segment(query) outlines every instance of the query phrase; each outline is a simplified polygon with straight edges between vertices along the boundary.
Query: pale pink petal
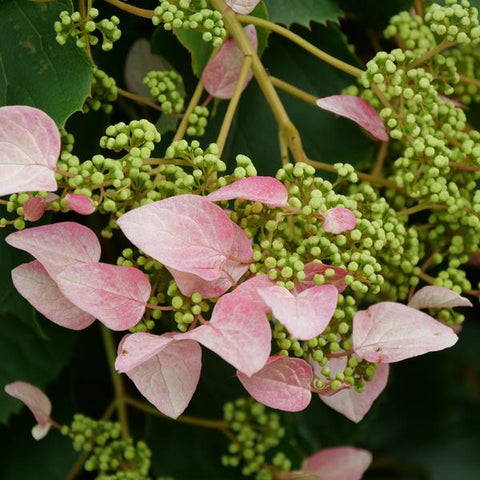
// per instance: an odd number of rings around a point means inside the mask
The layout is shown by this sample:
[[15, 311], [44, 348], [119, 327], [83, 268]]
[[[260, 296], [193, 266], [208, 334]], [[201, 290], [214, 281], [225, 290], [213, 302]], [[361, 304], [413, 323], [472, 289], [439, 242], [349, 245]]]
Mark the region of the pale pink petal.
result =
[[338, 296], [338, 289], [330, 284], [312, 287], [297, 294], [292, 293], [284, 287], [275, 286], [257, 290], [265, 302], [272, 310], [273, 316], [283, 324], [292, 336], [300, 340], [308, 340], [313, 338], [323, 332], [328, 325], [336, 308]]
[[389, 139], [385, 126], [382, 119], [376, 110], [367, 102], [359, 97], [347, 95], [334, 95], [324, 98], [318, 99], [316, 103], [321, 108], [352, 120], [376, 138], [382, 141], [388, 141]]
[[187, 407], [196, 389], [199, 380], [201, 369], [201, 348], [195, 341], [187, 340], [175, 341], [171, 334], [159, 336], [140, 332], [125, 337], [119, 345], [116, 369], [127, 374], [145, 398], [158, 408], [163, 414], [176, 419]]
[[95, 206], [93, 203], [92, 199], [85, 195], [81, 194], [67, 194], [65, 198], [69, 209], [79, 214], [84, 215], [88, 215], [92, 214], [95, 210]]
[[[206, 280], [216, 280], [221, 277], [223, 268], [229, 257], [235, 237], [234, 225], [223, 210], [203, 197], [195, 195], [178, 195], [134, 209], [120, 217], [117, 222], [123, 232], [132, 243], [149, 255], [170, 268], [181, 271], [194, 274]], [[246, 258], [244, 263], [248, 263], [252, 259]]]
[[323, 480], [361, 480], [364, 474], [369, 467], [372, 461], [372, 455], [369, 451], [352, 447], [333, 447], [335, 448], [324, 449], [305, 459], [302, 466], [302, 470], [316, 474]]
[[[234, 92], [244, 59], [244, 55], [232, 37], [225, 41], [214, 58], [209, 61], [202, 74], [202, 81], [207, 92], [214, 97], [218, 98], [227, 99], [231, 98]], [[253, 25], [249, 25], [243, 28], [254, 48], [256, 51], [258, 45], [256, 29]], [[245, 88], [254, 74], [250, 71], [245, 82]]]
[[37, 259], [33, 261], [19, 266], [12, 270], [12, 281], [17, 290], [34, 308], [51, 321], [63, 327], [75, 330], [84, 329], [94, 322], [95, 318], [77, 307], [66, 298], [62, 293], [55, 282]]
[[17, 381], [12, 383], [5, 385], [4, 389], [7, 394], [23, 402], [29, 409], [32, 413], [37, 423], [37, 424], [32, 430], [32, 434], [35, 439], [38, 440], [42, 439], [49, 431], [51, 424], [51, 419], [50, 417], [52, 409], [51, 402], [44, 392], [35, 386], [23, 381]]
[[253, 398], [269, 407], [292, 412], [302, 411], [308, 406], [311, 400], [311, 395], [310, 386], [312, 378], [312, 369], [309, 364], [302, 359], [278, 356], [273, 356], [262, 369], [250, 377], [238, 371], [237, 376], [247, 391]]
[[426, 286], [416, 292], [409, 302], [407, 306], [417, 309], [434, 308], [472, 307], [472, 303], [466, 298], [447, 288], [438, 286]]
[[344, 281], [345, 276], [348, 275], [348, 271], [342, 268], [333, 266], [317, 261], [312, 261], [304, 266], [305, 279], [301, 281], [298, 287], [299, 292], [309, 288], [315, 286], [314, 280], [315, 274], [324, 275], [327, 269], [332, 269], [334, 273], [333, 277], [325, 278], [326, 283], [333, 285], [337, 288], [338, 292], [341, 293], [345, 290], [347, 286]]
[[352, 338], [354, 351], [361, 358], [368, 361], [378, 363], [391, 363], [424, 354], [428, 352], [442, 350], [452, 346], [459, 340], [453, 330], [423, 312], [398, 303], [388, 302], [381, 302], [370, 307], [364, 311], [358, 311], [354, 317]]
[[251, 305], [247, 302], [241, 301], [241, 297], [235, 291], [221, 297], [214, 307], [211, 320], [206, 324], [174, 337], [180, 339], [191, 339], [197, 341], [214, 352], [241, 372], [247, 375], [252, 375], [261, 369], [267, 361], [271, 350], [271, 329], [265, 313], [255, 304]]
[[[220, 296], [237, 283], [243, 275], [248, 269], [248, 264], [229, 259], [223, 264], [219, 278], [211, 281], [205, 280], [198, 276], [190, 273], [182, 272], [169, 267], [169, 270], [176, 282], [179, 289], [183, 295], [190, 296], [196, 292], [200, 293], [204, 298], [215, 298]], [[233, 258], [242, 258], [240, 259], [252, 258], [253, 253], [250, 238], [249, 240], [244, 231], [237, 224], [232, 224], [234, 234], [234, 238], [229, 255]]]
[[343, 207], [335, 207], [322, 214], [324, 218], [323, 228], [325, 232], [337, 234], [352, 230], [356, 227], [356, 218], [354, 214], [350, 210]]
[[46, 197], [45, 199], [46, 203], [50, 203], [59, 199], [60, 197], [56, 193], [48, 192]]
[[284, 184], [272, 177], [266, 177], [258, 176], [245, 178], [238, 180], [209, 194], [206, 199], [214, 202], [234, 199], [238, 198], [277, 207], [284, 207], [287, 205], [288, 193]]
[[274, 286], [276, 284], [265, 275], [256, 275], [241, 283], [232, 293], [232, 295], [240, 302], [248, 303], [250, 307], [255, 308], [265, 313], [271, 312], [271, 308], [267, 304], [259, 293], [259, 289]]
[[81, 263], [65, 268], [57, 278], [58, 285], [62, 293], [75, 305], [94, 316], [112, 330], [126, 330], [137, 324], [143, 316], [151, 291], [151, 287], [148, 279], [145, 274], [138, 269], [131, 267], [96, 263]]
[[23, 210], [25, 219], [29, 221], [36, 221], [43, 217], [46, 207], [46, 203], [44, 199], [39, 197], [29, 197], [23, 205]]
[[368, 412], [376, 399], [382, 392], [387, 385], [389, 373], [389, 364], [379, 364], [374, 377], [371, 381], [365, 382], [365, 390], [360, 394], [353, 388], [344, 389], [330, 396], [319, 395], [321, 400], [330, 407], [356, 423], [360, 422]]
[[226, 4], [233, 10], [237, 13], [242, 14], [248, 14], [254, 10], [257, 5], [261, 0], [226, 0]]
[[98, 239], [92, 230], [80, 224], [72, 222], [61, 222], [49, 225], [34, 227], [13, 233], [6, 237], [5, 241], [12, 246], [26, 251], [39, 260], [54, 279], [65, 268], [80, 262], [95, 262], [99, 260], [101, 253], [101, 248]]
[[27, 191], [55, 191], [57, 187], [55, 176], [55, 169], [60, 150], [60, 135], [55, 123], [47, 114], [38, 109], [26, 106], [5, 106], [0, 108], [0, 196]]

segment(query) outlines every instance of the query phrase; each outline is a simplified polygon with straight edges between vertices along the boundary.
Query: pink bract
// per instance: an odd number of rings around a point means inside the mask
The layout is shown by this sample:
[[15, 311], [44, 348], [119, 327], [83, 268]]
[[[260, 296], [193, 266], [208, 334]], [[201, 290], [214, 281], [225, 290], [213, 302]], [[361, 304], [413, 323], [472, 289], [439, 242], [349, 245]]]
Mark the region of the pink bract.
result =
[[338, 296], [338, 292], [337, 288], [331, 285], [314, 286], [298, 294], [293, 293], [283, 287], [277, 286], [270, 287], [263, 289], [259, 289], [259, 293], [267, 305], [269, 305], [275, 318], [283, 324], [294, 338], [301, 340], [308, 340], [313, 338], [320, 334], [328, 325], [336, 308]]
[[266, 177], [259, 176], [255, 177], [250, 177], [238, 180], [209, 194], [206, 198], [211, 201], [223, 201], [238, 198], [276, 207], [284, 207], [287, 205], [288, 193], [285, 186], [279, 181], [272, 177]]
[[382, 119], [376, 110], [367, 102], [359, 97], [347, 95], [334, 95], [324, 98], [318, 99], [316, 103], [321, 108], [352, 120], [380, 141], [388, 142], [389, 138], [385, 126]]
[[369, 451], [352, 447], [335, 447], [322, 450], [305, 459], [302, 466], [302, 471], [310, 472], [318, 475], [320, 480], [360, 480], [372, 462], [372, 455]]
[[320, 399], [327, 405], [336, 411], [340, 413], [352, 421], [356, 423], [360, 422], [368, 412], [375, 401], [385, 388], [388, 382], [389, 372], [389, 364], [379, 364], [376, 371], [374, 378], [370, 381], [365, 382], [365, 389], [361, 394], [352, 387], [340, 391], [330, 396], [319, 395]]
[[120, 266], [94, 262], [95, 263], [81, 263], [65, 268], [57, 278], [58, 285], [62, 293], [75, 305], [94, 316], [112, 330], [126, 330], [137, 324], [143, 316], [151, 291], [151, 287], [148, 278], [138, 269], [132, 267]]
[[26, 251], [39, 260], [53, 279], [67, 267], [80, 262], [95, 262], [100, 259], [101, 249], [98, 239], [92, 230], [82, 225], [72, 222], [62, 222], [54, 224], [30, 228], [10, 234], [6, 237], [5, 241], [12, 246]]
[[60, 153], [60, 135], [55, 123], [47, 114], [38, 109], [26, 106], [5, 106], [0, 108], [0, 196], [27, 191], [55, 191], [57, 187], [55, 176], [55, 170], [58, 157]]
[[37, 387], [26, 382], [20, 381], [15, 381], [15, 382], [5, 385], [4, 389], [7, 394], [23, 402], [29, 409], [32, 413], [37, 423], [32, 429], [32, 435], [35, 440], [40, 440], [46, 436], [51, 426], [51, 419], [50, 417], [52, 409], [51, 402], [44, 392]]
[[352, 336], [354, 352], [362, 359], [376, 363], [391, 363], [424, 354], [428, 352], [441, 350], [452, 346], [459, 340], [453, 330], [423, 312], [401, 304], [392, 302], [382, 302], [372, 306], [366, 310], [357, 312], [353, 320], [353, 332]]
[[36, 221], [43, 217], [46, 208], [46, 204], [45, 200], [39, 197], [29, 197], [23, 206], [23, 210], [25, 219], [29, 221]]
[[11, 274], [13, 283], [19, 293], [37, 310], [48, 319], [60, 326], [74, 330], [79, 330], [87, 327], [95, 321], [94, 317], [80, 309], [68, 300], [59, 289], [56, 283], [50, 276], [46, 270], [38, 260], [21, 265], [12, 270]]
[[417, 291], [408, 303], [408, 306], [416, 309], [435, 308], [471, 307], [472, 303], [466, 298], [451, 290], [444, 287], [436, 286], [426, 286]]
[[[123, 232], [131, 242], [146, 253], [170, 268], [184, 272], [194, 274], [208, 281], [216, 280], [220, 278], [233, 249], [233, 243], [238, 239], [233, 222], [229, 219], [223, 210], [203, 197], [195, 195], [180, 195], [140, 207], [129, 212], [120, 217], [117, 222]], [[239, 263], [250, 263], [251, 258], [233, 259]]]
[[[190, 296], [196, 292], [200, 293], [204, 298], [215, 298], [220, 296], [237, 283], [243, 275], [248, 269], [248, 264], [227, 259], [222, 268], [221, 275], [218, 279], [210, 281], [205, 280], [198, 276], [193, 274], [179, 271], [169, 267], [170, 274], [172, 274], [179, 289], [183, 295]], [[234, 258], [252, 258], [252, 249], [251, 242], [240, 227], [232, 223], [234, 237], [231, 249], [229, 254]]]
[[311, 395], [310, 386], [312, 378], [312, 369], [309, 364], [302, 359], [278, 356], [274, 356], [269, 359], [267, 364], [259, 371], [250, 377], [249, 377], [237, 371], [237, 375], [244, 387], [253, 398], [269, 407], [281, 410], [293, 412], [304, 410], [309, 404], [311, 400]]
[[352, 230], [356, 227], [356, 218], [354, 214], [350, 210], [343, 207], [335, 207], [322, 214], [324, 218], [323, 228], [325, 232], [337, 234]]
[[206, 324], [185, 333], [177, 335], [176, 339], [190, 339], [195, 340], [221, 357], [245, 375], [251, 376], [262, 368], [266, 363], [270, 354], [271, 344], [271, 331], [269, 323], [265, 314], [257, 305], [243, 301], [235, 289], [232, 293], [222, 296], [216, 304], [213, 310], [211, 320]]
[[260, 1], [261, 0], [226, 0], [226, 4], [236, 12], [236, 13], [245, 14], [252, 12]]
[[[245, 56], [237, 45], [234, 39], [227, 39], [223, 44], [214, 58], [209, 61], [202, 74], [202, 81], [207, 92], [214, 97], [224, 99], [232, 98]], [[249, 25], [243, 28], [254, 48], [257, 49], [257, 34], [254, 25]], [[244, 88], [247, 86], [253, 75], [251, 69], [246, 79]]]
[[160, 336], [139, 332], [125, 337], [119, 345], [117, 358], [115, 366], [118, 371], [126, 373], [146, 399], [156, 406], [160, 412], [172, 418], [177, 418], [187, 407], [196, 389], [199, 380], [201, 369], [201, 347], [195, 341], [187, 340], [175, 341], [171, 333]]
[[81, 194], [67, 194], [65, 198], [69, 209], [79, 214], [84, 215], [90, 215], [95, 211], [95, 207], [92, 200], [88, 196]]
[[326, 284], [334, 285], [340, 294], [345, 290], [347, 286], [343, 280], [348, 273], [348, 271], [342, 268], [329, 265], [318, 261], [307, 263], [304, 268], [305, 278], [298, 286], [298, 290], [302, 291], [308, 288], [315, 286], [314, 280], [315, 274], [324, 275], [327, 269], [332, 269], [334, 273], [333, 277], [325, 277]]

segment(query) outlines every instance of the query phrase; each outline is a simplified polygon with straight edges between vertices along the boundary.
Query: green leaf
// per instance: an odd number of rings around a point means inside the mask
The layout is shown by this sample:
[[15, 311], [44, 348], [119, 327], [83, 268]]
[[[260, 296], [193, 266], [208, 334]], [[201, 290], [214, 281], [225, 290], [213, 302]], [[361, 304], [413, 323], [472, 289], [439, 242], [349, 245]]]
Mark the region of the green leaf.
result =
[[11, 414], [20, 410], [21, 406], [20, 402], [8, 396], [3, 390], [4, 385], [16, 380], [28, 381], [42, 389], [57, 376], [61, 370], [70, 360], [76, 335], [75, 332], [61, 328], [45, 320], [41, 322], [45, 333], [45, 337], [41, 337], [16, 315], [1, 312], [0, 317], [1, 326], [0, 333], [0, 423], [6, 422]]
[[312, 21], [324, 24], [328, 21], [337, 21], [342, 12], [333, 0], [264, 0], [268, 9], [270, 20], [288, 25], [295, 23], [308, 27]]
[[53, 24], [62, 10], [71, 10], [71, 3], [66, 0], [60, 0], [53, 2], [38, 3], [19, 0], [5, 0], [0, 3], [1, 26], [0, 31], [0, 105], [20, 104], [33, 106], [46, 111], [60, 126], [74, 112], [81, 108], [90, 89], [91, 81], [91, 66], [82, 51], [75, 46], [73, 40], [69, 40], [65, 46], [61, 46], [56, 42]]
[[[355, 164], [370, 158], [376, 145], [356, 125], [346, 119], [338, 118], [331, 114], [291, 96], [281, 93], [281, 98], [291, 119], [300, 131], [306, 153], [312, 159], [329, 163], [344, 162]], [[262, 174], [271, 175], [281, 166], [278, 142], [278, 128], [268, 105], [255, 81], [252, 80], [241, 101], [223, 156], [232, 166], [232, 160], [240, 153], [250, 156]], [[318, 97], [339, 94], [344, 87], [356, 83], [354, 78], [317, 59], [291, 43], [277, 36], [271, 36], [269, 47], [266, 51], [263, 60], [269, 73], [298, 87]], [[311, 33], [304, 28], [296, 30], [304, 37], [329, 53], [350, 63], [358, 64], [348, 49], [344, 37], [338, 29], [331, 23], [329, 27], [314, 25]], [[213, 141], [223, 119], [225, 104], [210, 123], [208, 140]]]

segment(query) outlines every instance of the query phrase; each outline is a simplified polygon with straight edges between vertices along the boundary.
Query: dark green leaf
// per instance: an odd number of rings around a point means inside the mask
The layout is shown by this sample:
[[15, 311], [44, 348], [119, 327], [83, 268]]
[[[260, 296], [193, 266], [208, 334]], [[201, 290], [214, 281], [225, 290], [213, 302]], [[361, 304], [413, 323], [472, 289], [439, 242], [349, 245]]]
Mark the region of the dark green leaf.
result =
[[268, 10], [270, 20], [288, 25], [295, 23], [308, 27], [312, 21], [324, 24], [328, 21], [336, 21], [342, 13], [340, 9], [333, 0], [265, 0]]
[[0, 423], [6, 422], [11, 413], [20, 411], [21, 406], [20, 402], [8, 396], [3, 390], [4, 385], [16, 380], [27, 381], [39, 387], [43, 388], [57, 376], [61, 370], [70, 360], [76, 333], [56, 326], [45, 320], [41, 322], [46, 336], [41, 337], [28, 325], [17, 316], [10, 313], [0, 313], [0, 320], [1, 324], [0, 337]]
[[24, 104], [40, 108], [50, 115], [59, 124], [63, 124], [70, 115], [81, 108], [90, 89], [91, 79], [91, 66], [83, 53], [77, 48], [71, 39], [65, 46], [61, 46], [56, 42], [53, 24], [62, 10], [71, 10], [71, 3], [67, 0], [60, 0], [53, 2], [40, 3], [18, 0], [4, 0], [0, 5], [1, 26], [0, 31], [0, 105]]

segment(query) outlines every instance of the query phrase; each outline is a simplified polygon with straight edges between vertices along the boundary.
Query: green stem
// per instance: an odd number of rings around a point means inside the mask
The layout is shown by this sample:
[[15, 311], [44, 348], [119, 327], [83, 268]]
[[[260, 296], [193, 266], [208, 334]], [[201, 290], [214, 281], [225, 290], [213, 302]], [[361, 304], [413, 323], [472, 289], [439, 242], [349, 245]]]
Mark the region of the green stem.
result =
[[128, 404], [146, 413], [166, 419], [197, 426], [224, 431], [228, 429], [228, 423], [223, 420], [214, 420], [197, 417], [182, 415], [175, 420], [163, 414], [154, 407], [147, 403], [130, 397], [126, 397], [125, 400]]
[[242, 23], [251, 24], [273, 31], [278, 34], [281, 35], [295, 43], [323, 61], [347, 73], [356, 77], [360, 77], [363, 73], [362, 70], [332, 56], [318, 48], [298, 35], [283, 27], [267, 20], [251, 16], [243, 15], [236, 15], [237, 20]]
[[203, 92], [203, 83], [200, 79], [194, 92], [187, 108], [184, 114], [181, 122], [174, 137], [173, 142], [181, 140], [184, 136], [188, 126], [188, 121], [190, 115], [198, 104], [200, 99]]
[[[138, 103], [143, 104], [160, 112], [164, 113], [160, 105], [157, 104], [149, 98], [141, 96], [125, 90], [121, 88], [117, 87], [118, 92], [122, 97], [127, 98]], [[183, 116], [180, 114], [173, 113], [169, 115], [179, 118]]]
[[126, 3], [120, 0], [104, 0], [108, 3], [122, 10], [137, 16], [150, 19], [152, 18], [154, 14], [153, 10], [144, 9], [133, 6]]
[[457, 42], [451, 42], [444, 40], [442, 42], [408, 65], [409, 70], [417, 67], [421, 65], [442, 51], [448, 48], [455, 46]]
[[318, 97], [312, 95], [284, 81], [275, 77], [271, 76], [270, 79], [273, 85], [278, 88], [303, 101], [312, 105], [316, 106], [316, 102], [318, 99]]
[[246, 80], [251, 68], [252, 60], [250, 56], [245, 56], [242, 65], [240, 73], [237, 80], [233, 95], [230, 100], [217, 140], [217, 144], [219, 149], [219, 155], [221, 156], [228, 136], [237, 107], [245, 87]]
[[115, 365], [116, 351], [112, 332], [102, 325], [101, 327], [103, 342], [109, 366], [115, 397], [116, 406], [118, 417], [121, 426], [122, 438], [129, 438], [129, 432], [127, 411], [125, 398], [126, 398], [124, 386], [122, 378], [115, 370]]
[[407, 216], [425, 210], [440, 210], [448, 208], [444, 205], [432, 203], [421, 203], [417, 205], [408, 209], [402, 210], [398, 212], [397, 211], [397, 216]]

